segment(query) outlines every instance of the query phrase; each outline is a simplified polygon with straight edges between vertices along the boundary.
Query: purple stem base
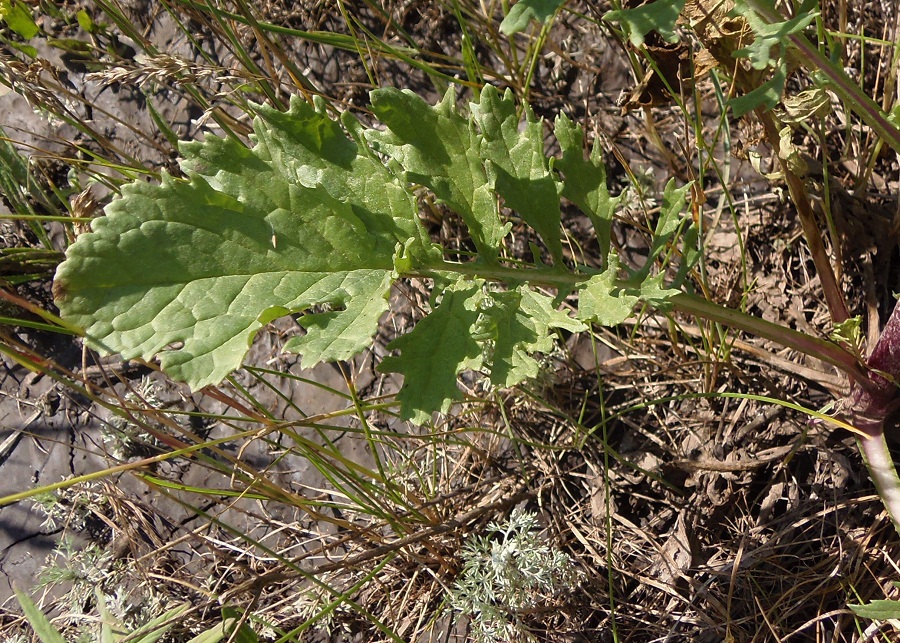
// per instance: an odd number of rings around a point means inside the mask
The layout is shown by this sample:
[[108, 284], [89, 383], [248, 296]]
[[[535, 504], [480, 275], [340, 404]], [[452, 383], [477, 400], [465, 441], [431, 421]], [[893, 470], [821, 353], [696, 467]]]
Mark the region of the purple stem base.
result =
[[900, 406], [900, 389], [897, 385], [900, 380], [900, 301], [893, 311], [867, 361], [870, 370], [867, 386], [855, 381], [848, 402], [848, 411], [852, 424], [866, 435], [858, 437], [858, 445], [867, 466], [871, 478], [899, 534], [900, 532], [900, 480], [885, 438], [885, 423], [889, 415]]

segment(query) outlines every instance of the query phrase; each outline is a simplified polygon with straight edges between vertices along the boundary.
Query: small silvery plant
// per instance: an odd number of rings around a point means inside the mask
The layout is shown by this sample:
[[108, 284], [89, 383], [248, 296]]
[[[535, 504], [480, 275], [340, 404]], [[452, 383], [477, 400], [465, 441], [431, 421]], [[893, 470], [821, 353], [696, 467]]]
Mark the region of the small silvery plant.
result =
[[534, 640], [521, 618], [524, 613], [549, 604], [555, 596], [573, 587], [577, 578], [577, 571], [568, 555], [547, 545], [539, 536], [537, 515], [517, 508], [504, 523], [490, 523], [487, 535], [472, 535], [462, 548], [463, 567], [455, 582], [450, 598], [452, 608], [470, 618], [470, 634], [479, 643], [498, 643], [506, 641]]
[[[132, 421], [127, 417], [115, 416], [110, 419], [109, 423], [101, 427], [101, 436], [109, 454], [119, 460], [125, 460], [132, 457], [149, 455], [147, 446], [156, 447], [160, 446], [157, 440]], [[149, 408], [154, 409], [161, 408], [163, 404], [158, 395], [159, 391], [159, 385], [145, 376], [135, 390], [129, 390], [124, 397], [125, 406], [135, 409]]]

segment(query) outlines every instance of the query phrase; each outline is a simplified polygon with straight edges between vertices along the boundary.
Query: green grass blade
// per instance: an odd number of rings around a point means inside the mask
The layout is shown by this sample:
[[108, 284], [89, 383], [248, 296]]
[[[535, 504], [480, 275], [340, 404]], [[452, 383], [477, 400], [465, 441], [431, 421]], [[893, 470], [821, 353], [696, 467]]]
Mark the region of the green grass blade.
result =
[[15, 595], [25, 614], [27, 620], [43, 643], [66, 643], [61, 633], [54, 627], [50, 621], [26, 593], [18, 589], [14, 588]]

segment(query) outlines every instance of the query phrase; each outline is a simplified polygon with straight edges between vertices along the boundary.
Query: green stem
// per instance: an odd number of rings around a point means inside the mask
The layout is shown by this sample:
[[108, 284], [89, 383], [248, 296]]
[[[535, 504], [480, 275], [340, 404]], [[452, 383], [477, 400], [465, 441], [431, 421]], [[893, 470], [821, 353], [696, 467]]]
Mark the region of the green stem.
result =
[[[855, 355], [833, 342], [804, 333], [715, 303], [698, 296], [680, 292], [667, 300], [677, 311], [720, 324], [772, 341], [835, 366], [864, 386], [869, 380], [868, 373]], [[463, 264], [447, 262], [443, 262], [408, 276], [435, 277], [447, 272], [507, 283], [528, 283], [547, 286], [568, 292], [576, 289], [590, 279], [590, 275], [547, 268], [537, 268], [527, 269], [469, 263]]]
[[900, 481], [885, 439], [884, 431], [881, 431], [871, 437], [857, 437], [858, 447], [865, 461], [869, 474], [884, 505], [896, 529], [900, 534]]
[[670, 302], [676, 310], [743, 331], [761, 338], [770, 340], [838, 367], [849, 376], [863, 383], [869, 381], [867, 371], [862, 367], [857, 357], [836, 343], [806, 334], [709, 301], [701, 297], [684, 293], [671, 297]]

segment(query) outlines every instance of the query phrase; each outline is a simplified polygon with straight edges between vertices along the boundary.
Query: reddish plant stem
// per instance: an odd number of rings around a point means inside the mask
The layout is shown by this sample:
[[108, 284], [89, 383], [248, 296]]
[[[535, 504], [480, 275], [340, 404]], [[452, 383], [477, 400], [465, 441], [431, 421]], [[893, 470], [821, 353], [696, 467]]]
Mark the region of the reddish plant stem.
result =
[[900, 532], [900, 481], [886, 439], [886, 423], [889, 417], [900, 405], [900, 389], [896, 386], [900, 378], [900, 301], [895, 307], [868, 359], [870, 385], [864, 388], [857, 383], [853, 387], [848, 402], [848, 414], [853, 425], [869, 437], [857, 437], [859, 449], [864, 458], [871, 478], [898, 532]]
[[[821, 238], [822, 233], [810, 204], [811, 200], [803, 180], [792, 171], [781, 155], [779, 127], [773, 114], [760, 108], [755, 111], [764, 128], [767, 139], [779, 161], [781, 170], [787, 184], [792, 201], [795, 205], [804, 235], [807, 244], [822, 286], [822, 290], [833, 322], [837, 324], [845, 321], [850, 317], [847, 305]], [[840, 243], [840, 239], [833, 239], [832, 244]]]
[[883, 434], [885, 429], [885, 422], [890, 414], [900, 406], [900, 389], [896, 386], [900, 379], [900, 301], [895, 307], [871, 353], [867, 360], [867, 365], [871, 370], [868, 377], [870, 385], [866, 387], [854, 386], [849, 399], [854, 424], [869, 435], [874, 437]]

